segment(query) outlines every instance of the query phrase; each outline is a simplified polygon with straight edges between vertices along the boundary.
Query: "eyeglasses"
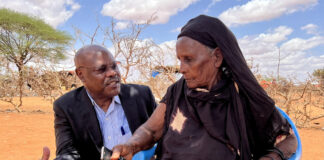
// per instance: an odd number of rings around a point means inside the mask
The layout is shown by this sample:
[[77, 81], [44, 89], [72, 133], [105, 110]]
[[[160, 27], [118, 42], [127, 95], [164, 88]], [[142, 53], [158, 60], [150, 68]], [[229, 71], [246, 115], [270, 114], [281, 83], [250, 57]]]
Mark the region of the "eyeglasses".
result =
[[86, 68], [84, 69], [90, 69], [97, 74], [103, 74], [111, 70], [118, 71], [118, 64], [120, 64], [120, 62], [119, 61], [115, 61], [115, 62], [112, 63], [114, 64], [106, 65], [108, 64], [104, 64], [102, 65], [97, 67], [95, 66], [80, 66], [76, 69]]

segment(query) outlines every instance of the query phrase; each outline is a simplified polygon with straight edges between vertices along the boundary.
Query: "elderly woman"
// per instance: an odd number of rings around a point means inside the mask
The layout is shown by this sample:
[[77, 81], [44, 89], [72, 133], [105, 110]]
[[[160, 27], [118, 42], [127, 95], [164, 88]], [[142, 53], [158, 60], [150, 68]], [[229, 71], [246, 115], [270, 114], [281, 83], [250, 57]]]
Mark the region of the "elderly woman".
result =
[[181, 79], [169, 87], [166, 94], [153, 114], [133, 135], [131, 139], [125, 144], [117, 146], [113, 149], [112, 159], [122, 156], [130, 160], [133, 154], [141, 150], [151, 147], [154, 143], [158, 142], [157, 155], [159, 159], [194, 160], [203, 159], [241, 160], [256, 159], [284, 159], [292, 155], [296, 149], [297, 142], [288, 122], [284, 119], [276, 109], [273, 101], [260, 86], [247, 65], [234, 35], [220, 20], [209, 16], [202, 15], [190, 20], [182, 29], [177, 41], [176, 48], [177, 57], [180, 61], [180, 72], [184, 75]]

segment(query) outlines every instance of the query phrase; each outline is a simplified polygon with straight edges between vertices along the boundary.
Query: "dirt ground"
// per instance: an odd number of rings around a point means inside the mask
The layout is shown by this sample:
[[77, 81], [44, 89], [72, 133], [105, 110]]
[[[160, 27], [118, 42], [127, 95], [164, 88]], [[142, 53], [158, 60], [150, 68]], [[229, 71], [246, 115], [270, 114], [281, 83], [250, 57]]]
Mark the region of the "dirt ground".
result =
[[[0, 160], [37, 160], [41, 157], [42, 151], [42, 147], [46, 145], [51, 149], [51, 159], [55, 158], [55, 143], [53, 121], [54, 120], [51, 102], [38, 97], [29, 97], [24, 99], [23, 113], [18, 113], [7, 110], [13, 108], [8, 104], [0, 101]], [[302, 160], [324, 160], [324, 119], [320, 119], [315, 122], [317, 129], [308, 129], [302, 128], [298, 130], [301, 137], [303, 153], [302, 154]]]

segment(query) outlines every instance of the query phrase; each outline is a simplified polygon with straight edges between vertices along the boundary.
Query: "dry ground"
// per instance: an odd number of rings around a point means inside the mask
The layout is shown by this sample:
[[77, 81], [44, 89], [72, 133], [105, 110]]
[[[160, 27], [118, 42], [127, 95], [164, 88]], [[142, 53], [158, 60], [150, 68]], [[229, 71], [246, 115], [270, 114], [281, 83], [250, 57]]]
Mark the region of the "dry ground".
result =
[[[0, 101], [0, 123], [1, 121], [0, 130], [0, 160], [38, 160], [41, 156], [43, 146], [48, 146], [51, 151], [51, 159], [53, 159], [55, 154], [54, 127], [53, 129], [53, 115], [51, 102], [38, 97], [29, 97], [24, 99], [24, 105], [22, 109], [26, 111], [22, 113], [18, 113], [7, 110], [12, 108], [10, 105]], [[303, 151], [302, 160], [324, 160], [324, 130], [320, 128], [324, 128], [324, 119], [320, 119], [315, 122], [317, 129], [298, 129], [302, 140]]]

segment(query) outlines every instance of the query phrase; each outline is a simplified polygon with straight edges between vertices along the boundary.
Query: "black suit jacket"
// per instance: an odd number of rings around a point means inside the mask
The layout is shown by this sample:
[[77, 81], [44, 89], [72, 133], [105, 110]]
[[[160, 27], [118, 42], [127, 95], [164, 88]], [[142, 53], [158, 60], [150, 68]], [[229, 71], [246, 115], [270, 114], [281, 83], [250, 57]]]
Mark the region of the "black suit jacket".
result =
[[[100, 150], [103, 145], [103, 139], [96, 113], [94, 108], [83, 86], [65, 94], [54, 102], [54, 107], [55, 119], [54, 123], [56, 140], [56, 149], [57, 160], [77, 159], [88, 160], [100, 160]], [[132, 133], [149, 118], [156, 106], [155, 100], [149, 87], [141, 85], [127, 84], [121, 84], [121, 91], [119, 95], [127, 120], [128, 120], [130, 129]]]

